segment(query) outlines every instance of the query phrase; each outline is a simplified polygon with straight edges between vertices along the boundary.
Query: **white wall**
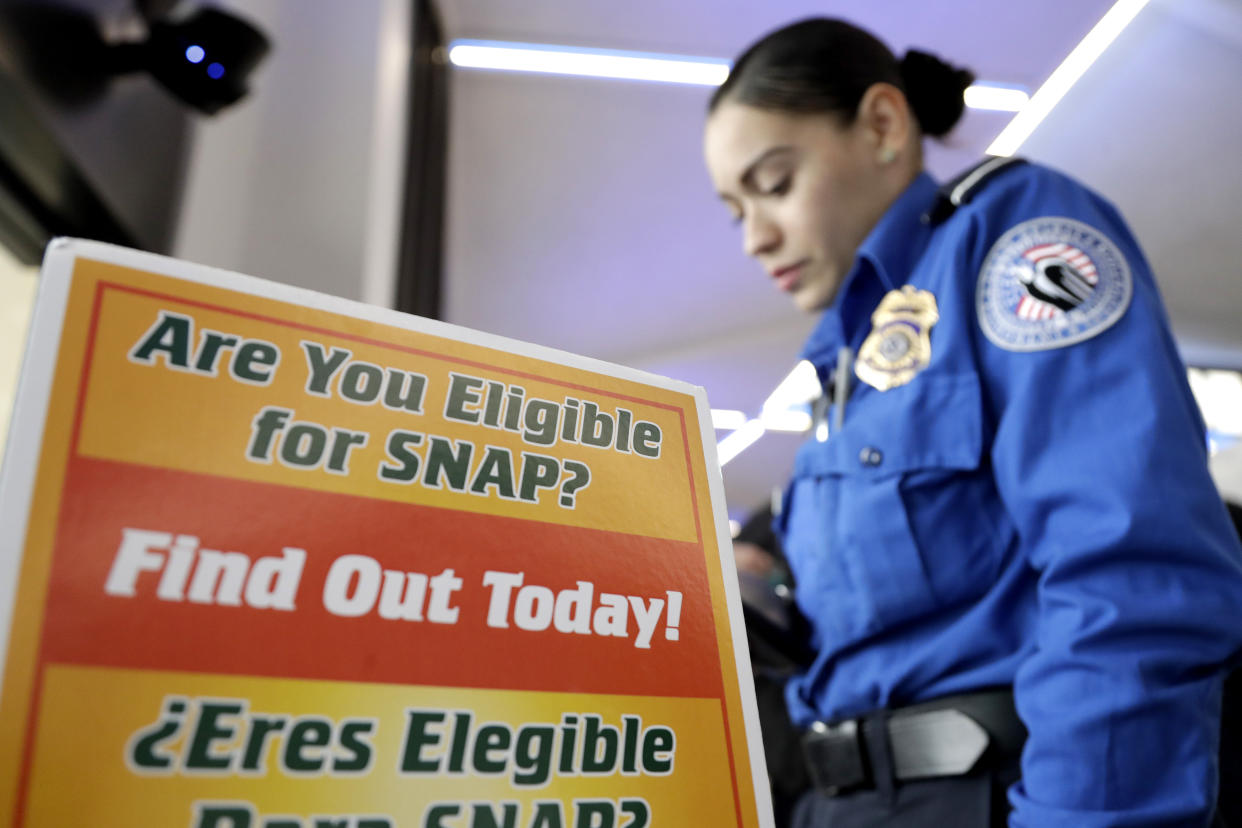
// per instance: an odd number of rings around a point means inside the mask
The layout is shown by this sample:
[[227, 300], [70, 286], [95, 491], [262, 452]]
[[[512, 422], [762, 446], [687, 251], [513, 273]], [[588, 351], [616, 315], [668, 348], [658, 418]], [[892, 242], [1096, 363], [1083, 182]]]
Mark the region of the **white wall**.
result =
[[274, 48], [252, 80], [250, 95], [240, 104], [212, 118], [201, 118], [195, 131], [175, 250], [178, 257], [376, 304], [391, 305], [403, 165], [411, 3], [407, 0], [249, 0], [223, 3], [268, 32]]
[[22, 266], [4, 246], [0, 244], [0, 463], [3, 457], [21, 362], [25, 347], [25, 338], [33, 306], [37, 282], [37, 268]]

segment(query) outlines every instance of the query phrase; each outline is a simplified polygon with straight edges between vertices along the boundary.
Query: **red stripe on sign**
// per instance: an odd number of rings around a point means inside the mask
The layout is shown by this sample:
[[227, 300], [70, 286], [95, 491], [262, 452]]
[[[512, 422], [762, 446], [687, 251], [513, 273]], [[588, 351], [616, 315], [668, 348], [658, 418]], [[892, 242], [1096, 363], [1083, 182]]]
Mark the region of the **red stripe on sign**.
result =
[[[427, 507], [75, 457], [67, 472], [60, 530], [53, 556], [41, 661], [148, 669], [427, 685], [677, 696], [716, 697], [723, 687], [703, 549], [698, 544]], [[422, 621], [380, 618], [377, 604], [353, 618], [326, 610], [325, 585], [334, 564], [349, 554], [375, 561], [374, 570], [398, 572], [407, 590], [424, 590], [422, 599], [414, 602]], [[254, 608], [249, 580], [258, 559], [267, 558], [268, 579], [287, 548], [306, 550], [305, 564], [296, 584], [294, 610]], [[189, 572], [177, 577], [167, 546], [151, 545], [144, 564], [105, 590], [128, 529], [197, 538]], [[521, 573], [523, 586], [537, 586], [522, 610], [515, 590], [502, 617], [507, 628], [488, 626], [492, 589], [482, 585], [485, 572]], [[639, 626], [630, 595], [650, 614], [657, 598], [665, 605], [667, 589], [682, 592], [683, 604], [675, 641], [667, 637], [662, 610], [651, 624], [649, 647], [635, 647]], [[229, 584], [228, 575], [194, 586], [204, 549], [239, 554], [245, 585]], [[463, 583], [454, 590], [445, 585], [443, 609], [457, 609], [456, 623], [432, 622], [435, 600], [430, 581], [448, 570]], [[560, 594], [568, 631], [522, 629], [523, 620], [541, 615]], [[349, 596], [367, 589], [361, 569], [342, 581], [339, 568], [337, 582]], [[602, 592], [614, 595], [613, 619], [598, 615]], [[579, 582], [592, 584], [589, 604]], [[572, 611], [574, 590], [583, 609]]]

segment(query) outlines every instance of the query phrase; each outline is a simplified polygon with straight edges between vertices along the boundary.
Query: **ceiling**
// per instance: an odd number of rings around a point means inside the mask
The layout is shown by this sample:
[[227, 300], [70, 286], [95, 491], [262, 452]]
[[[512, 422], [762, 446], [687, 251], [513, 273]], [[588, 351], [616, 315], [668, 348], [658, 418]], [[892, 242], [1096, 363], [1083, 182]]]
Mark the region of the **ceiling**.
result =
[[[455, 70], [452, 80], [445, 319], [456, 323], [652, 371], [706, 387], [712, 406], [754, 412], [791, 366], [814, 320], [797, 313], [741, 251], [739, 237], [711, 191], [699, 152], [707, 90], [699, 87]], [[1019, 151], [1076, 175], [1109, 196], [1130, 219], [1158, 274], [1180, 343], [1189, 362], [1242, 368], [1242, 154], [1242, 0], [1153, 0]], [[1021, 4], [974, 0], [856, 0], [812, 3], [805, 0], [638, 0], [624, 3], [582, 0], [440, 0], [447, 36], [590, 46], [730, 58], [768, 29], [813, 13], [846, 17], [883, 36], [898, 52], [912, 45], [972, 68], [981, 79], [1036, 88], [1112, 4], [1112, 0], [1036, 0]], [[787, 475], [801, 437], [771, 433], [724, 468], [730, 512], [742, 513], [765, 498]], [[1010, 116], [971, 110], [947, 142], [929, 144], [928, 167], [941, 179], [977, 161]]]

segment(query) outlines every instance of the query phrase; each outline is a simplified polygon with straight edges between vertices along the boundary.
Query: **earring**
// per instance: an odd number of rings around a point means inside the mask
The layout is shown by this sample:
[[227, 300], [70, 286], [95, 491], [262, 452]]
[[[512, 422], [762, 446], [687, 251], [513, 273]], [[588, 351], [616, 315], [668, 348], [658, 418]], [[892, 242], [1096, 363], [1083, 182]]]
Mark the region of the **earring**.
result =
[[886, 147], [881, 151], [880, 158], [880, 163], [886, 165], [892, 163], [896, 157], [896, 150], [891, 147]]

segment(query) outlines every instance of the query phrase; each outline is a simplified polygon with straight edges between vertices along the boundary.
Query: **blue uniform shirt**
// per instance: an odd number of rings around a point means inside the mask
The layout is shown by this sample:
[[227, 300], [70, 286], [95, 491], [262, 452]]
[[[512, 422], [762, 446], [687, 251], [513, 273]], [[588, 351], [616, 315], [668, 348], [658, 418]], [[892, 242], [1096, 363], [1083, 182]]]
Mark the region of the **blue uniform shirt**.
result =
[[797, 603], [811, 624], [816, 661], [787, 688], [791, 714], [800, 725], [997, 685], [1013, 685], [1017, 708], [1030, 733], [1022, 758], [1022, 781], [1011, 790], [1014, 828], [1207, 825], [1215, 800], [1222, 671], [1242, 646], [1242, 551], [1207, 471], [1204, 430], [1148, 264], [1114, 207], [1072, 180], [1037, 165], [1013, 165], [998, 173], [945, 220], [930, 220], [938, 185], [924, 173], [895, 203], [861, 246], [853, 268], [804, 349], [828, 384], [841, 345], [857, 351], [873, 328], [872, 314], [885, 294], [906, 284], [931, 293], [939, 316], [927, 332], [931, 356], [904, 383], [882, 391], [853, 377], [841, 430], [801, 448], [779, 526], [798, 584]]

